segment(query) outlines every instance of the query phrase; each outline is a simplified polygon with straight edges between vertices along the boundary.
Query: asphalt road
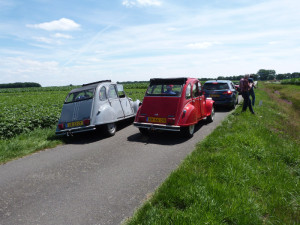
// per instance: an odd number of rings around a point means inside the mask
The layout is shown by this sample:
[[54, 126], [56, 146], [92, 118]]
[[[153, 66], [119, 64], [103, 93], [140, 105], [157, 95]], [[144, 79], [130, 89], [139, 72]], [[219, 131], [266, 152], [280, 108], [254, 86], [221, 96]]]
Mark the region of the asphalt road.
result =
[[179, 134], [175, 133], [158, 132], [148, 137], [141, 135], [138, 130], [131, 123], [123, 124], [114, 137], [104, 138], [99, 134], [93, 133], [73, 137], [68, 144], [36, 153], [0, 166], [0, 225], [32, 225], [37, 224], [46, 225], [50, 224], [61, 225], [74, 225], [119, 224], [133, 214], [134, 210], [140, 206], [181, 162], [188, 154], [194, 150], [195, 145], [213, 131], [226, 116], [229, 112], [220, 112], [216, 112], [214, 123], [207, 124], [202, 121], [196, 128], [196, 132], [193, 138], [189, 139], [181, 138]]

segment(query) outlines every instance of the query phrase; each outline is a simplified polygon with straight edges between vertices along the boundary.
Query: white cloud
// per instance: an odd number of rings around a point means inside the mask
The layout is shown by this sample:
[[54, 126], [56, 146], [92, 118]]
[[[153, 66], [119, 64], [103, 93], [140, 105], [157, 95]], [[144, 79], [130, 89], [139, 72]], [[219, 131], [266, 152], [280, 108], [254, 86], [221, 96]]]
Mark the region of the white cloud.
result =
[[197, 43], [192, 43], [187, 45], [187, 47], [194, 49], [205, 49], [217, 44], [221, 44], [218, 42], [199, 42]]
[[51, 78], [54, 74], [59, 74], [58, 66], [58, 62], [54, 61], [41, 61], [33, 59], [26, 58], [26, 55], [25, 58], [21, 57], [0, 57], [0, 59], [3, 64], [0, 69], [0, 73], [5, 75], [0, 78], [0, 83], [17, 82], [37, 82], [43, 84], [47, 83], [47, 79]]
[[53, 37], [58, 38], [72, 39], [73, 37], [70, 35], [68, 35], [60, 33], [57, 33], [53, 35]]
[[50, 38], [42, 37], [33, 37], [33, 39], [39, 42], [45, 43], [48, 44], [61, 44], [61, 42]]
[[267, 44], [271, 45], [275, 45], [280, 43], [277, 41], [272, 41]]
[[161, 6], [162, 2], [158, 0], [125, 0], [122, 2], [122, 6], [123, 5], [127, 7], [142, 6]]
[[156, 0], [137, 0], [137, 3], [143, 6], [160, 6], [162, 3], [160, 1]]
[[76, 30], [80, 28], [80, 25], [75, 22], [72, 20], [66, 18], [62, 18], [59, 20], [54, 20], [54, 21], [37, 24], [28, 24], [26, 25], [27, 27], [41, 29], [49, 31], [59, 30], [66, 31]]
[[127, 0], [126, 0], [122, 2], [122, 6], [123, 5], [127, 7], [132, 7], [136, 5], [136, 2]]

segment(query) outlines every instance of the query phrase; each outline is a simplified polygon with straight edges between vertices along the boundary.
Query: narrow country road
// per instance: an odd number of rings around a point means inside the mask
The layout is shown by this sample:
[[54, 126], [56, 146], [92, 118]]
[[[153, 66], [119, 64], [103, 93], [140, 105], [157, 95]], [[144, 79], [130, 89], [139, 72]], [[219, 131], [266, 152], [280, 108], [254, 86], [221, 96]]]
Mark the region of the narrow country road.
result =
[[182, 139], [178, 133], [167, 133], [159, 132], [147, 137], [140, 134], [137, 128], [130, 124], [124, 125], [112, 138], [104, 138], [94, 133], [77, 137], [65, 145], [50, 149], [4, 164], [0, 166], [0, 225], [32, 225], [36, 224], [47, 225], [74, 225], [119, 224], [132, 215], [135, 209], [139, 207], [148, 196], [154, 191], [194, 148], [196, 144], [212, 132], [230, 112], [216, 112], [214, 123], [207, 124], [202, 122], [198, 125], [194, 137], [190, 139]]

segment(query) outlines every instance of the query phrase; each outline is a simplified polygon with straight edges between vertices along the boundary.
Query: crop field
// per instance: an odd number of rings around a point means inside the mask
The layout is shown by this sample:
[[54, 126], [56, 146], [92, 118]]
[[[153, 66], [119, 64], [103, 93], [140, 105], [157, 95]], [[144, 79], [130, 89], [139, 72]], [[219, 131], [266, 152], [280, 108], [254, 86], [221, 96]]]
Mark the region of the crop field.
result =
[[37, 128], [44, 128], [49, 127], [56, 123], [60, 113], [63, 103], [65, 97], [71, 88], [72, 87], [63, 87], [61, 88], [33, 88], [11, 89], [1, 89], [0, 96], [0, 138], [3, 139], [10, 138], [18, 134], [36, 129]]
[[[51, 127], [56, 124], [59, 119], [64, 100], [69, 91], [76, 87], [65, 86], [67, 87], [22, 88], [0, 89], [0, 139], [8, 139], [22, 133], [31, 131], [37, 128], [46, 128]], [[142, 100], [147, 86], [146, 84], [124, 84], [124, 88], [128, 96], [135, 100], [137, 99]]]
[[290, 79], [286, 79], [281, 81], [281, 84], [289, 84], [296, 85], [300, 85], [300, 78], [294, 78]]

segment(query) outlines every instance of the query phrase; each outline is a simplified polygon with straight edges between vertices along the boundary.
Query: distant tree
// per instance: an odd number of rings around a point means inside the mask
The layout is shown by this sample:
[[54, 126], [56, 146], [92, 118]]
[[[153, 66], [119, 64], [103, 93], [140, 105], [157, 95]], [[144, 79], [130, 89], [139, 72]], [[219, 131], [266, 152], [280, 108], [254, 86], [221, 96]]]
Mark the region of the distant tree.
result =
[[277, 80], [281, 80], [286, 79], [286, 74], [277, 74], [276, 77]]
[[275, 70], [271, 70], [261, 69], [257, 72], [258, 77], [259, 75], [260, 80], [271, 80], [275, 78], [276, 77], [276, 73]]
[[299, 72], [296, 72], [292, 73], [292, 78], [300, 78], [300, 73]]
[[20, 88], [35, 87], [41, 87], [41, 85], [37, 83], [31, 82], [23, 82], [25, 83], [19, 82], [15, 82], [17, 83], [10, 83], [4, 84], [0, 84], [0, 88]]

